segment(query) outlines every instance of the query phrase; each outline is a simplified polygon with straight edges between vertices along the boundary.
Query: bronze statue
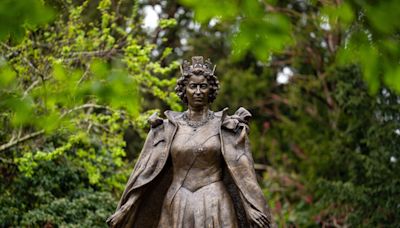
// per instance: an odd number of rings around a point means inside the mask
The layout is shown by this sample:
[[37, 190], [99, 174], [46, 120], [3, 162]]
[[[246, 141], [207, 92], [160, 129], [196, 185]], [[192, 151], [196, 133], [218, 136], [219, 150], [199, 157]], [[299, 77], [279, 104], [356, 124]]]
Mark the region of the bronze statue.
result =
[[219, 87], [219, 83], [214, 73], [215, 68], [208, 59], [204, 62], [203, 57], [197, 56], [192, 58], [192, 64], [185, 60], [181, 68], [182, 76], [177, 83], [176, 92], [189, 109], [184, 112], [165, 111], [166, 119], [158, 118], [156, 114], [150, 118], [151, 129], [142, 150], [139, 158], [127, 184], [116, 211], [107, 221], [110, 227], [159, 227], [163, 228], [220, 227], [232, 228], [237, 227], [272, 227], [271, 216], [262, 192], [257, 182], [247, 136], [248, 130], [247, 120], [252, 116], [246, 109], [240, 108], [232, 117], [226, 114], [227, 109], [217, 112], [209, 111], [209, 105], [216, 97]]

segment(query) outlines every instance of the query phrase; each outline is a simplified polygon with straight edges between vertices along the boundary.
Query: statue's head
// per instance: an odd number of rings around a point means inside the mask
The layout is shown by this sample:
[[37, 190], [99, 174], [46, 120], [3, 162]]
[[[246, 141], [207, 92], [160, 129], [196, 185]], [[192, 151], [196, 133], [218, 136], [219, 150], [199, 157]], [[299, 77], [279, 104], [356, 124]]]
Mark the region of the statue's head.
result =
[[204, 62], [202, 56], [193, 56], [191, 65], [189, 61], [185, 60], [181, 66], [181, 72], [182, 76], [178, 79], [176, 89], [175, 87], [176, 92], [183, 102], [193, 107], [198, 106], [203, 106], [207, 104], [212, 103], [215, 99], [218, 93], [219, 87], [219, 82], [217, 78], [214, 74], [215, 68], [209, 59]]

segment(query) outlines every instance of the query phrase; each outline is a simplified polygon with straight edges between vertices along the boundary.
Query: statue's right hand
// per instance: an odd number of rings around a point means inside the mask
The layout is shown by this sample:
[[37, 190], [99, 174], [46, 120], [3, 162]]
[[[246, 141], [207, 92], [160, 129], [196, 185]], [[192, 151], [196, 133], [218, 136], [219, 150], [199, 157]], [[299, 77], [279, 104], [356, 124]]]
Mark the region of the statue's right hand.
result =
[[106, 222], [110, 228], [115, 227], [115, 224], [113, 223], [113, 219], [111, 215], [106, 221]]

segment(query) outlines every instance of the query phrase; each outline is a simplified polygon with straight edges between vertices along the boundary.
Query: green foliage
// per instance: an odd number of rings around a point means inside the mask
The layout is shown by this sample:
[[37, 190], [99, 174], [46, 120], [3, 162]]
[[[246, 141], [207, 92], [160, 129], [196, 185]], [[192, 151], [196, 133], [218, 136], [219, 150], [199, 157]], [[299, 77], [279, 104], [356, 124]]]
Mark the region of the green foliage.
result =
[[[399, 106], [394, 95], [380, 96], [376, 99], [370, 98], [358, 72], [355, 68], [336, 72], [336, 76], [331, 76], [330, 83], [335, 83], [336, 88], [334, 97], [337, 106], [324, 113], [319, 111], [325, 104], [316, 101], [312, 94], [304, 93], [301, 100], [289, 100], [290, 105], [303, 106], [295, 112], [291, 112], [290, 117], [279, 123], [277, 127], [272, 132], [273, 138], [280, 137], [281, 152], [290, 155], [284, 159], [291, 162], [284, 167], [286, 171], [291, 170], [299, 172], [303, 177], [318, 201], [311, 210], [319, 220], [330, 220], [329, 216], [335, 216], [337, 221], [353, 224], [363, 224], [367, 226], [377, 226], [382, 223], [388, 226], [394, 226], [400, 222], [398, 205], [396, 204], [399, 184], [397, 175], [399, 171], [396, 163], [391, 162], [391, 158], [400, 156], [400, 152], [397, 147], [399, 139], [394, 132], [398, 125], [396, 120]], [[297, 146], [291, 149], [294, 153], [285, 152], [285, 144], [291, 144]], [[370, 208], [379, 208], [379, 214]], [[299, 150], [294, 148], [300, 148], [303, 154], [299, 154]], [[384, 116], [390, 116], [386, 121]], [[329, 212], [323, 212], [329, 207]], [[275, 160], [279, 163], [284, 161]]]
[[185, 5], [194, 9], [195, 14], [195, 18], [201, 22], [205, 22], [215, 17], [220, 18], [226, 20], [234, 20], [238, 14], [240, 9], [238, 5], [235, 1], [224, 0], [218, 1], [205, 1], [185, 0], [180, 1]]
[[[38, 208], [28, 212], [24, 216], [21, 222], [23, 226], [30, 226], [38, 224], [46, 225], [45, 221], [53, 221], [53, 223], [57, 224], [61, 227], [104, 227], [104, 223], [103, 219], [108, 216], [110, 211], [114, 210], [115, 199], [111, 194], [102, 192], [82, 192], [80, 196], [73, 199], [59, 198], [47, 204], [43, 204]], [[101, 207], [98, 203], [101, 202]]]
[[[290, 20], [302, 20], [304, 25], [315, 23], [320, 26], [319, 31], [323, 27], [329, 33], [337, 33], [342, 41], [337, 58], [338, 63], [343, 65], [352, 64], [357, 64], [362, 68], [364, 78], [368, 84], [370, 93], [376, 94], [382, 84], [400, 94], [400, 69], [398, 63], [400, 59], [400, 42], [398, 38], [398, 31], [400, 27], [400, 23], [397, 18], [400, 7], [396, 0], [382, 1], [374, 3], [364, 0], [339, 3], [328, 1], [324, 3], [307, 3], [307, 1], [285, 1], [278, 3], [274, 1], [259, 2], [255, 0], [243, 1], [195, 1], [181, 0], [182, 3], [194, 9], [197, 20], [204, 23], [214, 18], [230, 23], [234, 31], [230, 39], [232, 44], [232, 57], [237, 60], [245, 57], [249, 52], [259, 60], [266, 61], [273, 54], [283, 53], [298, 41], [293, 39], [296, 34], [297, 28], [291, 26]], [[288, 7], [279, 7], [286, 3]], [[292, 10], [293, 6], [299, 9]]]
[[265, 61], [270, 57], [272, 53], [279, 53], [286, 47], [292, 43], [291, 32], [291, 25], [288, 17], [282, 14], [271, 12], [266, 13], [264, 9], [265, 5], [256, 0], [242, 1], [188, 1], [184, 0], [182, 3], [193, 8], [195, 12], [195, 18], [201, 22], [208, 22], [212, 19], [232, 22], [232, 26], [236, 31], [232, 33], [231, 37], [232, 49], [232, 55], [234, 59], [241, 59], [249, 52], [259, 59]]
[[[13, 10], [5, 11], [10, 8], [11, 0], [0, 3], [0, 17], [19, 24], [12, 27], [0, 26], [1, 51], [0, 74], [0, 159], [1, 182], [0, 187], [1, 226], [9, 227], [19, 226], [104, 227], [106, 218], [113, 212], [132, 168], [130, 159], [136, 158], [127, 154], [126, 130], [133, 129], [140, 137], [134, 139], [139, 145], [143, 140], [147, 126], [144, 122], [151, 113], [143, 111], [142, 107], [146, 97], [153, 96], [172, 108], [177, 110], [182, 109], [177, 97], [172, 91], [176, 81], [168, 76], [178, 68], [176, 61], [166, 64], [162, 61], [172, 53], [166, 48], [161, 59], [154, 59], [152, 52], [156, 46], [143, 41], [145, 37], [140, 28], [137, 5], [130, 5], [132, 12], [117, 12], [111, 0], [94, 1], [88, 0], [78, 4], [73, 1], [63, 2], [58, 16], [50, 23], [46, 25], [53, 11], [38, 1], [18, 1], [16, 10], [20, 10], [20, 14], [15, 14]], [[173, 27], [175, 22], [172, 18], [163, 22], [162, 28]], [[58, 7], [56, 2], [49, 1], [47, 5]], [[92, 18], [86, 16], [89, 11], [97, 15]], [[19, 34], [19, 42], [15, 43], [12, 39]]]
[[[2, 221], [2, 226], [8, 227], [17, 224], [24, 226], [43, 226], [47, 225], [70, 226], [76, 227], [80, 226], [97, 227], [104, 227], [104, 220], [115, 207], [115, 198], [111, 196], [111, 191], [100, 191], [90, 185], [84, 167], [72, 163], [64, 157], [52, 162], [41, 161], [35, 169], [36, 174], [39, 178], [34, 178], [22, 176], [14, 177], [12, 186], [7, 186], [6, 191], [1, 193], [0, 201], [1, 209], [0, 221]], [[2, 179], [2, 185], [5, 184]]]
[[0, 41], [10, 38], [14, 40], [20, 40], [23, 36], [26, 28], [32, 29], [38, 26], [40, 26], [50, 21], [54, 16], [54, 12], [51, 8], [44, 5], [42, 1], [38, 0], [21, 0], [17, 1], [9, 0], [3, 0], [0, 6], [0, 20], [3, 22], [0, 26]]

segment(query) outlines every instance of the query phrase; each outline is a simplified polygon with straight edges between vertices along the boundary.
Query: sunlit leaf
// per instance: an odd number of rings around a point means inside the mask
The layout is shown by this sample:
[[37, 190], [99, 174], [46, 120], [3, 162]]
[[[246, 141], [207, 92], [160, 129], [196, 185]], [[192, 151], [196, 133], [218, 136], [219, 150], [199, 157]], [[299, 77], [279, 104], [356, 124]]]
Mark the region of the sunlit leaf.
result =
[[180, 2], [185, 5], [191, 7], [195, 10], [195, 18], [200, 22], [206, 22], [215, 17], [218, 17], [222, 19], [232, 19], [236, 16], [239, 11], [239, 7], [235, 1], [224, 0], [216, 1], [207, 1], [185, 0], [181, 0]]
[[15, 79], [16, 75], [15, 71], [14, 71], [8, 66], [0, 66], [0, 87], [6, 87], [12, 83]]
[[343, 3], [336, 6], [328, 5], [324, 7], [321, 11], [321, 14], [328, 18], [330, 24], [336, 24], [348, 27], [354, 19], [354, 13], [351, 7], [348, 3], [344, 2]]
[[93, 61], [90, 66], [91, 71], [94, 75], [96, 78], [103, 79], [108, 75], [109, 69], [106, 63], [105, 63], [98, 59], [97, 59]]
[[58, 80], [62, 83], [68, 79], [66, 74], [65, 70], [61, 64], [57, 64], [57, 63], [53, 65], [53, 70], [54, 78]]
[[384, 81], [387, 86], [397, 92], [400, 93], [400, 66], [398, 65], [396, 66], [391, 66], [384, 76]]
[[17, 97], [13, 97], [15, 98], [10, 98], [7, 100], [5, 102], [9, 108], [13, 111], [12, 115], [12, 123], [16, 126], [22, 125], [30, 123], [34, 120], [32, 119], [33, 111], [33, 102], [31, 99], [27, 98], [22, 99]]

